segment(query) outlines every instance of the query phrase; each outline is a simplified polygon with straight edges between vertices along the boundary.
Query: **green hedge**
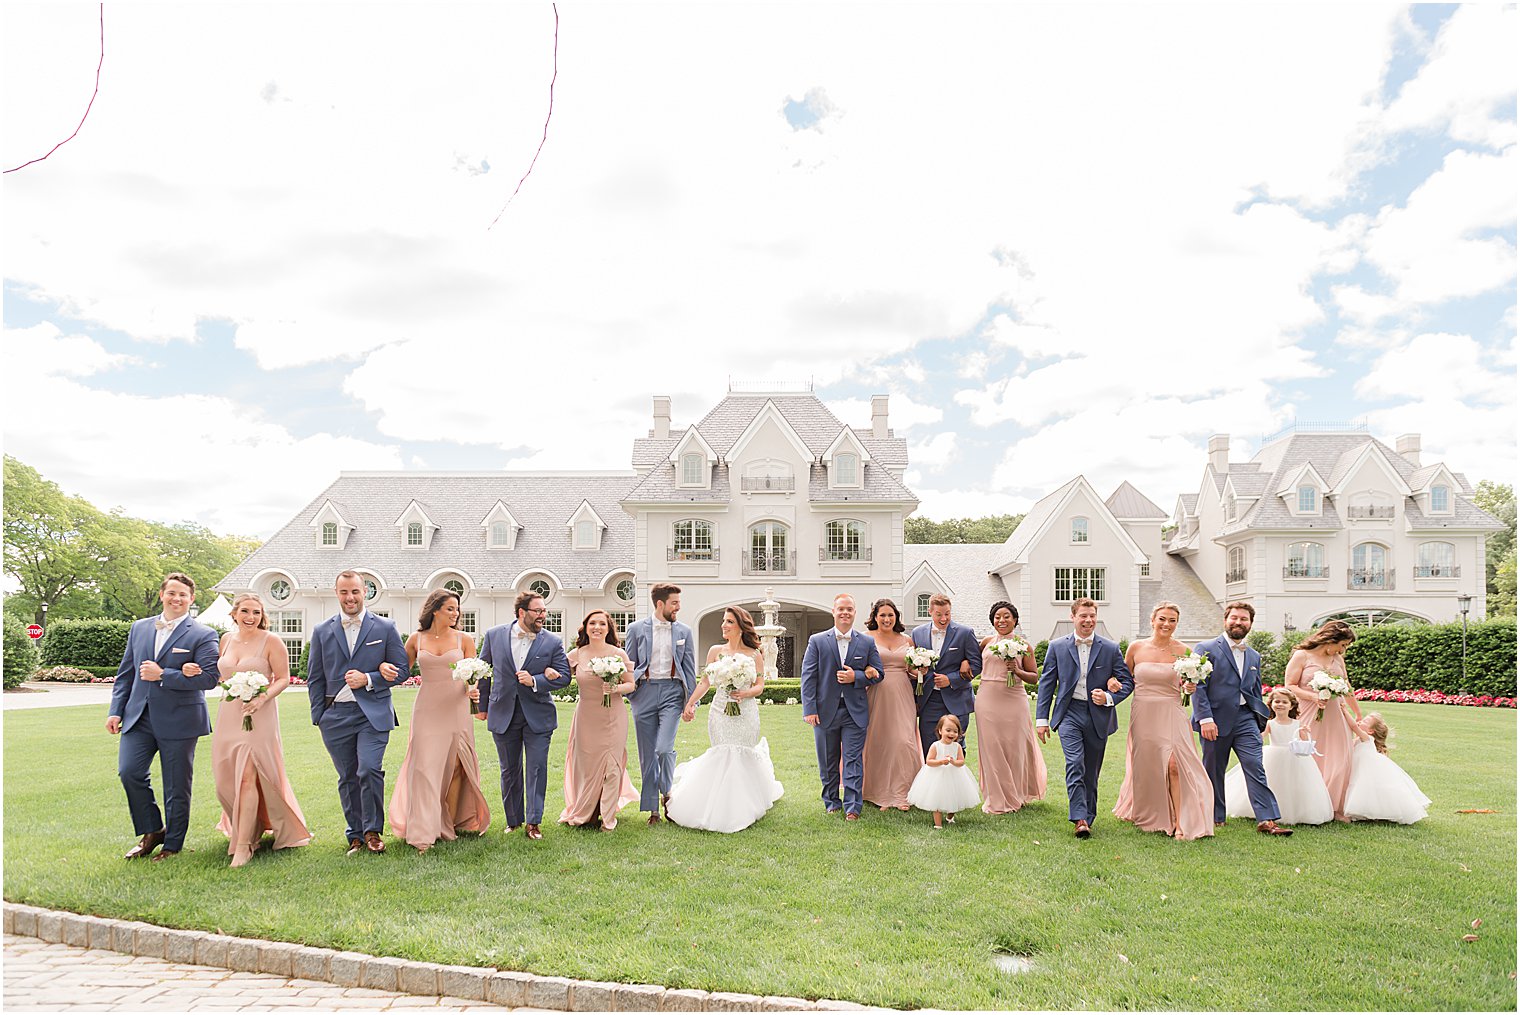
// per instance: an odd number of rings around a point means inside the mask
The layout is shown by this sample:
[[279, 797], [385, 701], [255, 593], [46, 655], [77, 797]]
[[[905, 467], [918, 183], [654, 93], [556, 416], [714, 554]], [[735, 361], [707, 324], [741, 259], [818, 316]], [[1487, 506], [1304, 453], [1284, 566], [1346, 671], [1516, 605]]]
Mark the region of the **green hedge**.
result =
[[109, 667], [113, 676], [119, 666], [125, 650], [131, 625], [129, 621], [100, 619], [78, 620], [63, 619], [50, 623], [42, 642], [42, 665], [47, 666], [72, 666], [90, 669]]
[[7, 690], [18, 686], [30, 676], [38, 665], [38, 650], [19, 620], [7, 616], [3, 624], [3, 665], [3, 687]]
[[[1516, 697], [1516, 619], [1507, 618], [1468, 625], [1466, 679], [1462, 677], [1462, 623], [1436, 625], [1389, 625], [1356, 629], [1357, 639], [1347, 651], [1346, 665], [1354, 687], [1387, 690], [1436, 690], [1446, 694], [1464, 693]], [[1275, 684], [1281, 683], [1288, 658], [1305, 633], [1286, 632], [1281, 642], [1262, 658], [1264, 681]]]

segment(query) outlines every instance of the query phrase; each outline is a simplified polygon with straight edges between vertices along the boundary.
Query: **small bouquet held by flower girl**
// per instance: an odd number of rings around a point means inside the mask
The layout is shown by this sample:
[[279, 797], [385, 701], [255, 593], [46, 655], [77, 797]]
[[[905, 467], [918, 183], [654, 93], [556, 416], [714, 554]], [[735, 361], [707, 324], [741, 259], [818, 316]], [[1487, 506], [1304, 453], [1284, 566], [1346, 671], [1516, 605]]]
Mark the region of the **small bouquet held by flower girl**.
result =
[[[1014, 637], [992, 641], [987, 647], [996, 658], [1011, 662], [1023, 658], [1030, 650], [1030, 645], [1022, 639]], [[1021, 686], [1023, 682], [1010, 667], [1007, 676], [1007, 685], [1010, 689]]]
[[[220, 687], [226, 691], [225, 701], [239, 700], [246, 704], [265, 692], [269, 684], [268, 678], [258, 671], [241, 671], [233, 674], [230, 679], [220, 682]], [[245, 714], [243, 718], [243, 729], [248, 732], [253, 730], [252, 716]]]
[[722, 657], [704, 667], [704, 675], [713, 687], [723, 689], [729, 700], [724, 707], [724, 714], [728, 716], [741, 716], [740, 703], [731, 696], [734, 690], [747, 689], [755, 684], [757, 673], [754, 661], [750, 656], [736, 654]]
[[[1174, 661], [1174, 671], [1183, 682], [1189, 682], [1199, 685], [1206, 683], [1212, 671], [1212, 662], [1207, 656], [1194, 654], [1191, 649], [1185, 649], [1183, 655]], [[1186, 708], [1191, 704], [1191, 694], [1183, 689], [1180, 693], [1180, 704]]]
[[622, 677], [626, 672], [626, 667], [621, 657], [611, 655], [591, 658], [589, 665], [593, 673], [601, 678], [604, 684], [603, 707], [611, 707], [612, 701], [610, 688], [614, 685], [620, 683]]
[[1323, 719], [1326, 704], [1334, 698], [1342, 697], [1351, 693], [1351, 688], [1348, 681], [1344, 678], [1335, 676], [1323, 670], [1317, 670], [1310, 682], [1310, 688], [1315, 691], [1320, 703], [1316, 716], [1316, 722]]
[[[452, 679], [463, 682], [470, 687], [474, 687], [480, 680], [492, 678], [493, 673], [492, 666], [477, 657], [460, 660], [452, 664], [451, 669]], [[472, 715], [478, 713], [477, 701], [469, 700], [469, 711]]]

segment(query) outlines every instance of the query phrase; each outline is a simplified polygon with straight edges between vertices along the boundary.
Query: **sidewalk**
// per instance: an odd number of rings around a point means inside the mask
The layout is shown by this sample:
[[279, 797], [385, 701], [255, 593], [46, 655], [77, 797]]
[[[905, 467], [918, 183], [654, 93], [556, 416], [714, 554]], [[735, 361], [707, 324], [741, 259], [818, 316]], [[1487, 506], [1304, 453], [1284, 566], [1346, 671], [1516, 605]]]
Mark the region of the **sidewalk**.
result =
[[61, 707], [80, 705], [97, 705], [104, 709], [110, 702], [113, 684], [78, 684], [48, 681], [28, 681], [22, 684], [22, 689], [3, 693], [3, 710]]

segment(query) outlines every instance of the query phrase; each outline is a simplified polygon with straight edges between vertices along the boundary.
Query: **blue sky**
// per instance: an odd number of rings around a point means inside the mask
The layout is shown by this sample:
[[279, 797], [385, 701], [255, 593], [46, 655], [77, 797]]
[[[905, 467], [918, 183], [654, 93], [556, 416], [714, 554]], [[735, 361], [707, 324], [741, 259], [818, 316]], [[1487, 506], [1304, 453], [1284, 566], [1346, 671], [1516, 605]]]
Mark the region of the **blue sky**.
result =
[[[892, 423], [914, 450], [910, 482], [931, 517], [1019, 510], [1080, 471], [1105, 492], [1128, 478], [1164, 507], [1197, 482], [1209, 433], [1230, 432], [1237, 458], [1292, 419], [1367, 419], [1377, 436], [1422, 432], [1427, 455], [1479, 480], [1515, 473], [1515, 9], [1463, 7], [1143, 7], [1105, 11], [896, 5], [862, 20], [856, 7], [817, 4], [805, 39], [761, 5], [564, 9], [554, 118], [533, 176], [490, 230], [543, 134], [553, 26], [547, 10], [430, 5], [428, 18], [450, 47], [408, 46], [415, 12], [399, 4], [356, 26], [344, 6], [290, 8], [167, 6], [106, 10], [108, 57], [96, 106], [80, 135], [46, 161], [6, 176], [4, 316], [7, 363], [29, 382], [6, 407], [5, 448], [71, 490], [142, 515], [267, 536], [344, 468], [624, 468], [657, 393], [673, 396], [677, 425], [698, 420], [735, 380], [811, 380], [848, 423], [867, 426], [870, 395], [890, 393]], [[49, 148], [76, 121], [94, 78], [97, 7], [62, 4], [18, 9], [3, 41], [7, 168]], [[167, 433], [201, 452], [194, 483], [163, 483], [135, 459]], [[393, 74], [397, 52], [416, 73]]]

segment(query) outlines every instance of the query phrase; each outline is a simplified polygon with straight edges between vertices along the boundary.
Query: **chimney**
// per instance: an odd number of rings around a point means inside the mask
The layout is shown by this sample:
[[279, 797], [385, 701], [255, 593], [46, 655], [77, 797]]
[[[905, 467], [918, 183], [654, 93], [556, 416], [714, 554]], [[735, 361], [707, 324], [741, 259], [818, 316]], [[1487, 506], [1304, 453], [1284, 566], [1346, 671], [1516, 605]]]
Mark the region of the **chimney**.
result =
[[1208, 456], [1209, 464], [1216, 474], [1228, 474], [1228, 463], [1230, 444], [1229, 434], [1219, 434], [1210, 437], [1208, 444]]
[[888, 425], [888, 395], [874, 395], [871, 400], [872, 422], [872, 437], [880, 439], [890, 437], [890, 432]]
[[1413, 467], [1417, 469], [1421, 467], [1421, 434], [1406, 434], [1397, 437], [1395, 451]]
[[653, 439], [668, 439], [670, 432], [671, 412], [671, 400], [669, 396], [654, 396], [653, 428], [652, 435]]

